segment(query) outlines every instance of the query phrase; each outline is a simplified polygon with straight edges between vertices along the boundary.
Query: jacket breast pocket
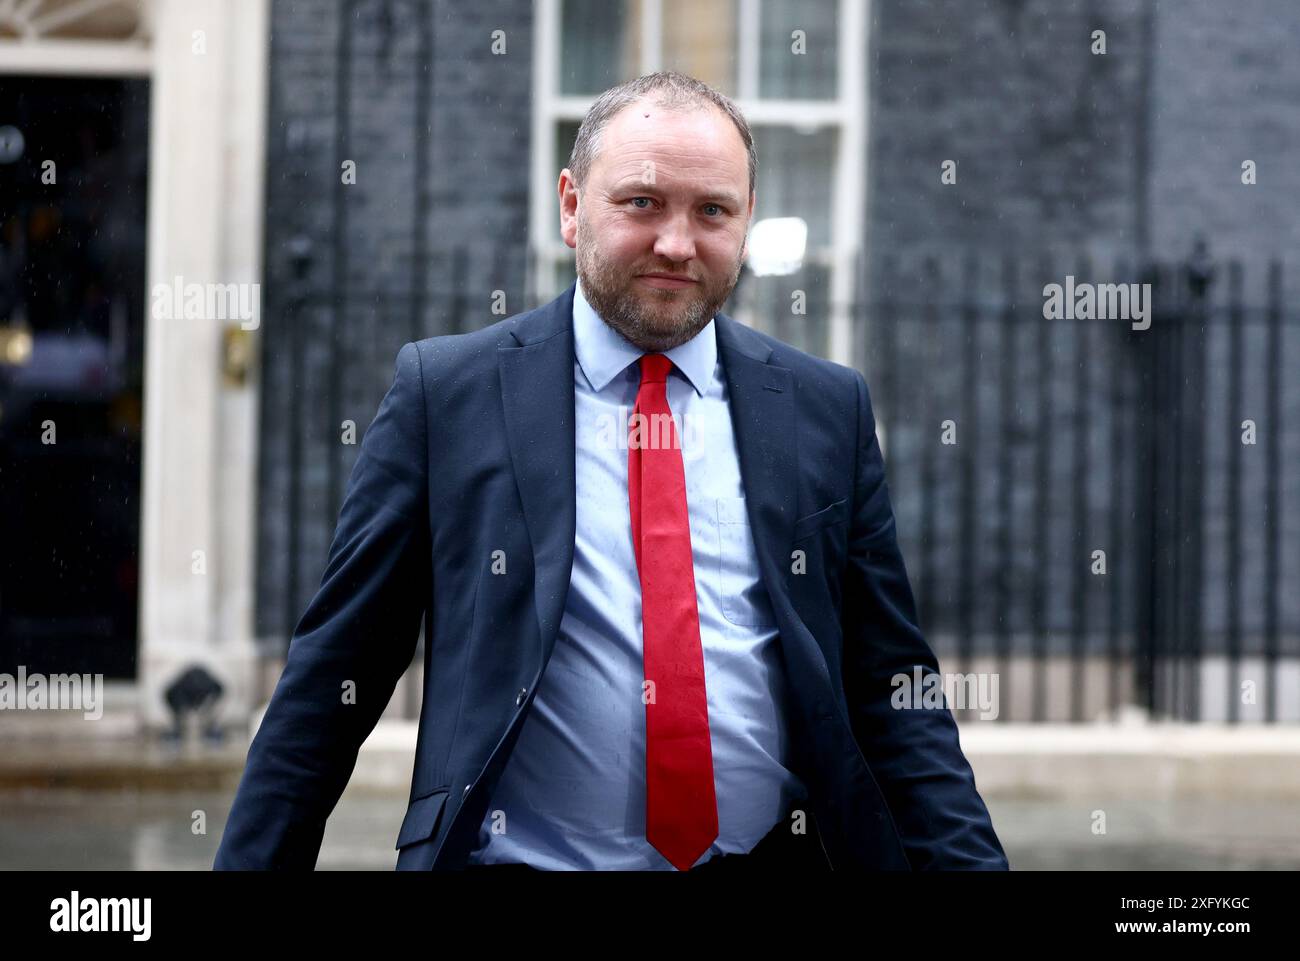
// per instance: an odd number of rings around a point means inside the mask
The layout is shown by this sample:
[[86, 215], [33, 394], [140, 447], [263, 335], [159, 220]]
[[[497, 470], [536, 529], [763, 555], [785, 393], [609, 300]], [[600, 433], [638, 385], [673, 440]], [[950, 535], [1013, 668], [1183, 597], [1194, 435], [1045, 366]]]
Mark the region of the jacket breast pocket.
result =
[[395, 847], [399, 849], [411, 844], [427, 840], [436, 832], [449, 791], [449, 787], [443, 787], [423, 796], [413, 799], [409, 804], [407, 813], [401, 826]]
[[793, 537], [795, 541], [811, 536], [832, 525], [845, 521], [847, 517], [847, 499], [840, 499], [822, 509], [798, 519], [794, 522]]

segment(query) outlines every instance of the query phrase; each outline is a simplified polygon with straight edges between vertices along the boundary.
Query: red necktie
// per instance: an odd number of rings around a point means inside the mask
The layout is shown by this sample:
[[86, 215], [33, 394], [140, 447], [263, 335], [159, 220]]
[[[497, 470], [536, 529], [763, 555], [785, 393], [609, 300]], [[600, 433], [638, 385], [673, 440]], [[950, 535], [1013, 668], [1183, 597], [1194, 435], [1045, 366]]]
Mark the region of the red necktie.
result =
[[[641, 379], [629, 432], [628, 480], [632, 533], [641, 586], [644, 664], [648, 690], [646, 720], [646, 837], [679, 871], [691, 868], [719, 834], [706, 691], [683, 463], [666, 393], [666, 378], [672, 362], [660, 353], [640, 357]], [[636, 438], [637, 421], [642, 420], [639, 445]]]

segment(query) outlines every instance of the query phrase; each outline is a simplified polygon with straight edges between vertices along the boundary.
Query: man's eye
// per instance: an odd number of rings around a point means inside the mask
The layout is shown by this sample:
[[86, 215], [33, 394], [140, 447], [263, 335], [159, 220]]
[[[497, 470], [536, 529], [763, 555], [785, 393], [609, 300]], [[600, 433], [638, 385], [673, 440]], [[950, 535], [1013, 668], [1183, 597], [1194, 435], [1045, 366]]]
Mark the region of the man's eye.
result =
[[706, 212], [711, 208], [719, 213], [721, 213], [722, 208], [716, 204], [706, 204], [705, 206]]
[[650, 198], [644, 197], [635, 197], [631, 198], [630, 202], [638, 205], [639, 209], [646, 209], [645, 207], [641, 207], [639, 204], [640, 201], [645, 201], [648, 205], [651, 201], [650, 202]]

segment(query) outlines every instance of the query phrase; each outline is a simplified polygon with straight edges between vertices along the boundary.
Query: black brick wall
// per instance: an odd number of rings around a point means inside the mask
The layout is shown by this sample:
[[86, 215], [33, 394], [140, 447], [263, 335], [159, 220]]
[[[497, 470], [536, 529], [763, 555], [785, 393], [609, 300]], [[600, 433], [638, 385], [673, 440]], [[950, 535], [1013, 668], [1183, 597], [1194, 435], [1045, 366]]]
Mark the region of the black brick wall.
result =
[[[527, 235], [533, 10], [531, 0], [275, 0], [272, 5], [259, 503], [257, 632], [282, 648], [320, 581], [342, 496], [358, 447], [341, 443], [341, 421], [354, 420], [358, 443], [391, 380], [396, 352], [408, 340], [480, 327], [501, 318], [490, 313], [492, 291], [504, 290], [509, 314], [523, 308]], [[356, 184], [341, 184], [342, 161], [356, 162]], [[492, 54], [492, 32], [506, 33], [506, 54]]]
[[[1294, 653], [1300, 599], [1283, 587], [1300, 573], [1300, 438], [1290, 426], [1300, 402], [1293, 374], [1300, 365], [1297, 193], [1300, 189], [1300, 6], [1282, 0], [1121, 2], [1117, 0], [876, 0], [873, 24], [868, 303], [861, 359], [886, 426], [891, 485], [900, 534], [927, 628], [943, 653], [979, 632], [1051, 635], [1053, 651], [1085, 620], [1084, 651], [1101, 650], [1111, 623], [1150, 641], [1145, 599], [1154, 594], [1170, 638], [1193, 644], [1198, 606], [1206, 649], [1222, 652], [1235, 632], [1247, 652], [1260, 652], [1271, 603], [1284, 630], [1283, 649]], [[1157, 333], [1145, 340], [1120, 321], [1081, 323], [1042, 320], [1042, 286], [1071, 274], [1093, 282], [1140, 281], [1143, 257], [1169, 263], [1187, 258], [1200, 237], [1216, 270], [1205, 306], [1208, 331], [1176, 301], [1188, 290], [1164, 288]], [[1153, 528], [1161, 572], [1181, 556], [1179, 579], [1148, 586]], [[1094, 547], [1108, 550], [1109, 582], [1079, 573]], [[1183, 318], [1182, 365], [1155, 341]], [[1250, 417], [1261, 426], [1258, 446], [1241, 446], [1239, 422]], [[1282, 261], [1283, 295], [1270, 295], [1266, 283], [1271, 259]], [[1283, 312], [1277, 351], [1269, 351], [1269, 304]], [[958, 424], [958, 446], [940, 446], [939, 423], [950, 418]], [[1268, 514], [1269, 455], [1279, 459], [1274, 515]], [[1242, 264], [1240, 296], [1229, 296], [1227, 258]], [[1271, 365], [1278, 374], [1278, 420], [1268, 421]], [[1258, 185], [1241, 185], [1241, 160], [1259, 165]], [[940, 183], [941, 162], [958, 161], [957, 185]], [[1090, 53], [1092, 30], [1106, 30], [1107, 55]], [[1269, 539], [1278, 541], [1278, 568], [1269, 573]]]

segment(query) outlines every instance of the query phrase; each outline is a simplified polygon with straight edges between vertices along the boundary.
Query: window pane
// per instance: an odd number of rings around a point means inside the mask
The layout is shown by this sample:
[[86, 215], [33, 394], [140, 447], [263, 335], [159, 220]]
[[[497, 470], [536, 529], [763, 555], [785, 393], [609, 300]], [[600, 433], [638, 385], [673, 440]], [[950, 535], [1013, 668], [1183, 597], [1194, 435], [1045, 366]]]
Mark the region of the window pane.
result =
[[[838, 0], [763, 0], [761, 17], [760, 94], [761, 98], [820, 99], [836, 99], [837, 85]], [[802, 30], [802, 53], [795, 52], [794, 30]]]
[[831, 204], [837, 132], [832, 128], [821, 128], [805, 133], [793, 128], [757, 126], [753, 130], [759, 160], [755, 220], [773, 217], [800, 217], [808, 224], [808, 246], [825, 246], [831, 243]]
[[563, 0], [560, 48], [560, 92], [564, 95], [597, 94], [639, 74], [641, 0]]
[[664, 68], [677, 70], [711, 85], [727, 96], [736, 97], [737, 54], [737, 17], [736, 0], [664, 0], [662, 33], [663, 37], [662, 63]]

